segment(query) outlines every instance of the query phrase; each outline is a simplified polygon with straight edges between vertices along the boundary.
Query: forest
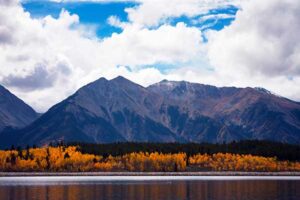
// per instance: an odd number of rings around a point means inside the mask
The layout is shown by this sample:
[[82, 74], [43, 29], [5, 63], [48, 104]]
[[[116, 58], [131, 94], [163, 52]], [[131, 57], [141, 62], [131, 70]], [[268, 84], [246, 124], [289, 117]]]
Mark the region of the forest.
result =
[[[218, 144], [204, 143], [135, 143], [123, 143], [101, 144], [75, 143], [68, 144], [70, 145], [78, 146], [80, 151], [83, 153], [86, 153], [98, 155], [105, 157], [109, 155], [116, 156], [120, 156], [131, 153], [136, 152], [158, 152], [166, 154], [170, 153], [172, 154], [184, 152], [188, 157], [198, 154], [206, 154], [210, 155], [218, 153], [245, 154], [249, 154], [258, 156], [269, 157], [275, 157], [279, 160], [300, 161], [300, 145], [295, 145], [282, 143], [269, 141], [249, 140], [244, 141]], [[57, 145], [63, 145], [61, 142]]]
[[300, 171], [300, 162], [292, 161], [283, 161], [279, 160], [275, 157], [266, 157], [247, 154], [219, 153], [203, 154], [199, 153], [187, 155], [185, 152], [169, 153], [157, 152], [144, 152], [140, 151], [127, 153], [120, 155], [108, 155], [104, 156], [86, 153], [82, 153], [82, 146], [66, 146], [52, 146], [37, 148], [15, 149], [0, 151], [0, 171], [7, 172], [11, 171], [34, 172], [78, 172], [101, 171], [117, 171], [121, 172], [125, 171], [138, 172], [167, 172], [190, 171], [269, 171]]

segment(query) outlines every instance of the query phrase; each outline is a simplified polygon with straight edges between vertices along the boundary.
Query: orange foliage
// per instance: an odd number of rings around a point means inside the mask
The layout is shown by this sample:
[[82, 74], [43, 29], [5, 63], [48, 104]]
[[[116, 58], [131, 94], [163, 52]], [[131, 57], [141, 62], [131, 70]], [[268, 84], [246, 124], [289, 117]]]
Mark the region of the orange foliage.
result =
[[133, 153], [122, 156], [121, 160], [125, 165], [125, 169], [129, 171], [185, 171], [186, 169], [186, 154], [184, 153], [172, 154], [163, 154], [159, 153], [155, 152], [157, 153]]
[[177, 171], [187, 171], [187, 163], [194, 169], [200, 171], [207, 171], [211, 170], [218, 171], [300, 171], [300, 163], [298, 162], [279, 161], [275, 158], [269, 158], [258, 156], [223, 153], [219, 153], [211, 155], [205, 154], [198, 154], [190, 157], [188, 161], [185, 153], [170, 154], [154, 153], [132, 153], [121, 156], [114, 157], [110, 156], [106, 158], [90, 154], [83, 154], [74, 146], [68, 147], [53, 147], [35, 148], [16, 151], [17, 150], [0, 151], [0, 171], [75, 171], [142, 171], [160, 171], [164, 172]]
[[212, 155], [202, 154], [198, 154], [192, 157], [190, 157], [189, 162], [192, 166], [195, 166], [203, 170], [227, 171], [300, 171], [300, 163], [298, 162], [279, 161], [275, 158], [269, 158], [260, 156], [244, 155], [233, 154], [225, 153], [218, 153]]
[[83, 154], [76, 150], [76, 147], [66, 147], [68, 148], [60, 147], [49, 147], [47, 148], [37, 148], [26, 150], [22, 150], [21, 152], [15, 151], [0, 151], [0, 170], [3, 171], [90, 171], [94, 169], [95, 162], [99, 161], [100, 157], [95, 155]]

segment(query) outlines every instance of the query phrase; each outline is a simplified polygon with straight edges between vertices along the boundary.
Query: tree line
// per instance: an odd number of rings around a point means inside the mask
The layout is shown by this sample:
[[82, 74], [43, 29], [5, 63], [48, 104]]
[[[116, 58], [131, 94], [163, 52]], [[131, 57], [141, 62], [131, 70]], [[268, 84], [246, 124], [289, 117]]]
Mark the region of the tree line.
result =
[[158, 152], [166, 154], [171, 153], [171, 154], [183, 152], [189, 157], [198, 154], [206, 154], [210, 155], [218, 153], [245, 154], [249, 154], [258, 156], [269, 157], [275, 157], [279, 160], [300, 161], [300, 146], [298, 145], [287, 144], [276, 142], [267, 141], [251, 140], [247, 140], [249, 141], [244, 141], [219, 144], [201, 143], [202, 144], [194, 143], [122, 143], [100, 144], [78, 143], [72, 143], [68, 145], [72, 145], [79, 146], [79, 150], [83, 153], [87, 153], [101, 156], [106, 157], [109, 155], [116, 156], [120, 156], [131, 153], [136, 152]]
[[152, 172], [167, 172], [190, 171], [300, 171], [300, 162], [286, 161], [281, 161], [274, 157], [266, 157], [247, 154], [218, 153], [208, 154], [202, 154], [198, 153], [193, 155], [188, 156], [185, 152], [173, 153], [151, 152], [133, 152], [115, 156], [112, 155], [104, 156], [85, 153], [82, 153], [82, 147], [76, 146], [61, 146], [51, 147], [34, 148], [0, 151], [0, 171], [26, 171], [33, 172], [37, 171], [62, 172], [60, 171], [73, 172], [102, 171], [115, 171]]

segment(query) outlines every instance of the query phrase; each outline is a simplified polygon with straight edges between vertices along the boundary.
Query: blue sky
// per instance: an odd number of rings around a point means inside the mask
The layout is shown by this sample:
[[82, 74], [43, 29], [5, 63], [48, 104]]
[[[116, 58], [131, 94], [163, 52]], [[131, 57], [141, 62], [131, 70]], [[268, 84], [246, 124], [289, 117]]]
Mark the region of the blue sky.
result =
[[[61, 11], [66, 10], [72, 14], [79, 15], [80, 23], [84, 25], [92, 25], [96, 27], [96, 33], [99, 38], [104, 38], [109, 37], [114, 33], [121, 33], [122, 29], [118, 27], [112, 26], [108, 23], [108, 18], [111, 16], [117, 16], [121, 22], [128, 22], [128, 15], [125, 9], [136, 7], [140, 4], [133, 2], [91, 2], [87, 1], [83, 2], [65, 2], [43, 1], [26, 1], [22, 3], [23, 8], [30, 13], [33, 18], [42, 18], [50, 14], [53, 18], [58, 18]], [[185, 23], [189, 27], [195, 27], [202, 31], [212, 30], [221, 31], [225, 26], [229, 26], [233, 20], [238, 8], [234, 6], [227, 6], [222, 8], [211, 9], [207, 13], [196, 15], [191, 17], [184, 15], [177, 17], [170, 17], [162, 22], [157, 26], [149, 27], [149, 29], [155, 29], [164, 24], [168, 24], [175, 27], [177, 23], [181, 22]], [[155, 68], [159, 70], [161, 73], [165, 73], [170, 70], [176, 69], [182, 65], [188, 65], [195, 64], [195, 61], [189, 62], [168, 63], [160, 62], [155, 63]], [[196, 60], [202, 63], [202, 67], [211, 70], [211, 66], [206, 64], [202, 61]], [[220, 16], [222, 15], [228, 15], [228, 18], [214, 18], [214, 16]], [[204, 42], [208, 42], [203, 33], [202, 37]], [[144, 68], [149, 66], [145, 65], [139, 65], [138, 68]], [[128, 65], [127, 69], [131, 69]]]
[[120, 33], [121, 29], [114, 27], [108, 25], [107, 21], [108, 17], [112, 15], [117, 15], [124, 22], [127, 18], [127, 13], [123, 10], [127, 7], [131, 7], [135, 5], [134, 3], [125, 3], [127, 2], [119, 3], [104, 3], [82, 2], [74, 2], [64, 3], [45, 1], [39, 2], [41, 1], [34, 1], [30, 2], [25, 2], [22, 4], [25, 10], [29, 12], [33, 17], [38, 18], [50, 15], [56, 18], [58, 18], [60, 12], [63, 8], [68, 11], [72, 14], [77, 14], [80, 18], [80, 22], [84, 24], [97, 25], [97, 35], [101, 37], [105, 37], [109, 36], [114, 32]]
[[[65, 2], [43, 1], [26, 1], [22, 3], [23, 8], [31, 14], [35, 18], [40, 18], [45, 16], [50, 15], [55, 18], [58, 18], [60, 13], [63, 8], [68, 11], [72, 14], [78, 15], [82, 24], [96, 25], [97, 29], [97, 34], [100, 38], [107, 37], [111, 36], [112, 33], [118, 33], [122, 32], [122, 29], [115, 27], [111, 26], [107, 23], [107, 19], [111, 16], [116, 16], [123, 22], [128, 22], [127, 13], [125, 12], [125, 8], [135, 7], [139, 3], [129, 2], [111, 2], [107, 3], [99, 2]], [[182, 16], [174, 18], [170, 18], [164, 23], [168, 23], [174, 25], [179, 22], [183, 22], [189, 26], [197, 27], [202, 30], [206, 30], [210, 29], [215, 30], [220, 30], [229, 25], [234, 20], [234, 16], [238, 10], [238, 8], [234, 6], [227, 6], [224, 8], [212, 9], [207, 13], [192, 17]], [[195, 22], [197, 19], [201, 19], [201, 17], [211, 15], [217, 15], [220, 14], [228, 14], [232, 15], [232, 18], [218, 19], [209, 19], [197, 23]]]

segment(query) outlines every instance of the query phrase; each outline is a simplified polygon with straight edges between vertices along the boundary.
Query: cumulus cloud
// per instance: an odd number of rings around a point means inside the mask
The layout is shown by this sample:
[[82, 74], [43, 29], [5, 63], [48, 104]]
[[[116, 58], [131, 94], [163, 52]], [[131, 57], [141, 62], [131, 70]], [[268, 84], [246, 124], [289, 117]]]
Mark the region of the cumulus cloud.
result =
[[[66, 52], [68, 48], [74, 48], [74, 44], [70, 47], [71, 39], [76, 45], [76, 39], [87, 43], [91, 41], [82, 37], [80, 31], [72, 30], [78, 23], [78, 16], [72, 15], [63, 10], [58, 20], [49, 16], [42, 19], [32, 19], [29, 13], [25, 12], [18, 2], [10, 3], [5, 3], [1, 2], [0, 7], [1, 12], [0, 17], [0, 26], [10, 30], [9, 32], [10, 38], [9, 42], [0, 43], [0, 81], [19, 96], [31, 104], [35, 106], [38, 110], [43, 111], [53, 104], [60, 100], [70, 93], [70, 88], [76, 87], [69, 79], [75, 77], [77, 69], [72, 64], [69, 57]], [[43, 101], [38, 101], [39, 97], [44, 95], [44, 91], [50, 89], [63, 91], [48, 94], [49, 100]], [[59, 86], [65, 83], [65, 88], [59, 90]]]
[[16, 76], [12, 75], [12, 74], [3, 78], [3, 80], [2, 80], [5, 85], [10, 86], [27, 89], [28, 90], [34, 90], [52, 86], [53, 80], [54, 79], [53, 74], [49, 74], [47, 70], [46, 69], [45, 65], [41, 64], [38, 64], [37, 66], [32, 73], [33, 74], [29, 74], [24, 77]]
[[278, 0], [267, 0], [263, 1], [253, 0], [243, 4], [243, 9], [237, 13], [236, 20], [229, 26], [218, 32], [215, 31], [208, 33], [208, 55], [210, 60], [216, 71], [224, 77], [231, 77], [239, 85], [249, 85], [260, 84], [273, 90], [281, 94], [287, 95], [290, 97], [300, 93], [300, 89], [296, 89], [292, 85], [299, 85], [300, 67], [300, 2], [291, 0], [282, 1]]
[[[97, 2], [101, 3], [118, 2], [133, 2], [138, 4], [136, 6], [125, 9], [128, 15], [128, 20], [136, 25], [143, 26], [157, 26], [162, 24], [170, 18], [184, 16], [193, 17], [209, 13], [209, 11], [214, 9], [225, 8], [231, 6], [240, 7], [241, 3], [249, 0], [170, 0], [108, 0], [49, 0], [56, 2]], [[121, 25], [120, 21], [115, 17], [117, 16], [112, 16], [109, 20], [111, 24], [117, 25], [117, 26]]]
[[210, 10], [222, 8], [225, 8], [229, 6], [234, 6], [239, 7], [244, 0], [183, 0], [185, 1], [179, 0], [140, 0], [140, 4], [135, 7], [126, 9], [128, 16], [129, 20], [133, 23], [138, 24], [141, 26], [156, 26], [164, 22], [169, 18], [182, 16], [193, 17], [198, 16], [202, 14], [207, 14]]
[[[17, 3], [9, 4], [0, 4], [1, 13], [0, 18], [0, 26], [9, 29], [10, 37], [9, 42], [0, 43], [0, 82], [33, 106], [39, 111], [44, 111], [54, 104], [71, 94], [80, 87], [102, 76], [109, 78], [122, 74], [126, 74], [130, 77], [136, 77], [136, 80], [143, 80], [143, 84], [152, 82], [141, 77], [151, 73], [156, 74], [161, 72], [152, 68], [142, 69], [141, 66], [155, 65], [157, 63], [185, 63], [199, 54], [202, 41], [201, 32], [196, 28], [187, 27], [184, 23], [179, 23], [175, 26], [163, 25], [155, 29], [142, 28], [128, 23], [120, 34], [115, 33], [110, 37], [102, 39], [97, 37], [95, 32], [88, 27], [81, 24], [78, 15], [72, 15], [67, 11], [63, 10], [57, 19], [50, 16], [38, 19], [33, 19], [30, 14], [24, 11], [21, 5]], [[118, 66], [129, 66], [131, 70]]]
[[122, 21], [116, 16], [110, 16], [107, 21], [109, 25], [120, 28], [124, 29], [128, 24], [124, 22], [120, 22]]
[[151, 65], [162, 62], [165, 63], [169, 63], [186, 62], [192, 59], [199, 54], [202, 40], [201, 33], [197, 28], [192, 28], [188, 27], [183, 23], [179, 23], [175, 26], [165, 25], [160, 26], [158, 29], [150, 30], [146, 28], [141, 29], [133, 25], [127, 27], [121, 34], [113, 34], [111, 38], [104, 39], [101, 45], [102, 53], [101, 57], [108, 62], [112, 62], [118, 65], [126, 65], [132, 68], [139, 65]]
[[8, 6], [11, 5], [19, 3], [18, 2], [18, 0], [0, 0], [0, 5]]
[[32, 72], [24, 76], [20, 76], [12, 74], [5, 76], [2, 80], [3, 84], [9, 87], [14, 87], [27, 91], [40, 90], [46, 88], [52, 87], [55, 83], [55, 82], [59, 77], [57, 76], [61, 75], [68, 76], [71, 72], [71, 71], [67, 63], [62, 62], [56, 63], [55, 69], [55, 71], [54, 71], [50, 69], [49, 71], [48, 66], [52, 64], [50, 63], [44, 62], [46, 63], [37, 63], [34, 67]]
[[[51, 106], [65, 98], [80, 87], [102, 76], [110, 78], [120, 75], [145, 86], [164, 79], [175, 80], [184, 80], [222, 86], [226, 85], [243, 86], [262, 86], [279, 94], [295, 99], [300, 99], [299, 46], [300, 27], [299, 22], [299, 2], [291, 0], [282, 1], [276, 0], [252, 1], [224, 0], [207, 1], [203, 0], [170, 1], [164, 0], [139, 0], [137, 6], [127, 9], [129, 21], [121, 22], [117, 16], [111, 16], [108, 20], [109, 25], [122, 28], [122, 33], [113, 33], [109, 38], [98, 38], [93, 27], [82, 25], [78, 16], [63, 10], [57, 19], [49, 16], [38, 19], [32, 18], [29, 13], [25, 12], [17, 0], [0, 0], [0, 83], [3, 84], [39, 111], [45, 111]], [[211, 31], [205, 32], [208, 43], [202, 42], [203, 34], [200, 28], [189, 26], [182, 22], [172, 25], [165, 23], [169, 18], [183, 16], [193, 17], [206, 13], [212, 8], [222, 8], [230, 5], [242, 7], [232, 24], [220, 31]], [[157, 64], [177, 66], [162, 73], [156, 68]], [[225, 18], [230, 16], [218, 15], [209, 15], [203, 20]]]

